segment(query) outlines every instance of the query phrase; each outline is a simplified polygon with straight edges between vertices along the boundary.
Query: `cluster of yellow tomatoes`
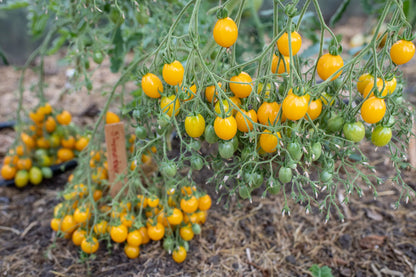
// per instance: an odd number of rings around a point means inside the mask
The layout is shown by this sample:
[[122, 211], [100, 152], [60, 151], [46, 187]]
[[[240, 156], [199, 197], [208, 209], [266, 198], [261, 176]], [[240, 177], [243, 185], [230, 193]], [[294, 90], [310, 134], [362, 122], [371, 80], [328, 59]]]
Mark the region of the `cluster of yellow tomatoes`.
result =
[[[163, 246], [172, 256], [175, 262], [180, 263], [185, 260], [189, 248], [188, 241], [201, 232], [201, 224], [206, 223], [207, 213], [211, 206], [211, 199], [209, 195], [201, 192], [193, 185], [186, 185], [168, 188], [162, 184], [159, 189], [156, 184], [149, 184], [144, 193], [136, 187], [131, 189], [118, 200], [114, 200], [109, 194], [107, 154], [104, 150], [90, 152], [89, 158], [90, 176], [90, 186], [75, 181], [86, 169], [78, 169], [69, 177], [67, 187], [63, 193], [64, 201], [58, 204], [54, 210], [54, 216], [50, 223], [52, 229], [67, 238], [71, 238], [74, 244], [81, 247], [82, 251], [88, 254], [95, 253], [98, 249], [101, 240], [110, 239], [115, 243], [124, 244], [124, 251], [127, 257], [133, 259], [138, 257], [140, 253], [139, 247], [153, 241], [163, 241]], [[130, 171], [138, 171], [137, 167], [149, 164], [153, 160], [152, 156], [156, 151], [155, 147], [141, 156], [141, 161], [133, 161], [130, 167]], [[115, 114], [107, 111], [106, 118], [106, 124], [118, 123], [121, 119]], [[133, 153], [136, 136], [131, 134], [128, 138], [127, 151]], [[139, 173], [137, 178], [141, 178]]]
[[[211, 109], [208, 113], [210, 118], [214, 115], [212, 126], [206, 124], [206, 118], [198, 111], [189, 113], [183, 122], [186, 133], [193, 138], [198, 138], [204, 134], [208, 142], [211, 133], [224, 141], [230, 141], [235, 137], [238, 131], [245, 133], [252, 131], [256, 124], [260, 123], [262, 130], [259, 139], [259, 146], [264, 152], [272, 153], [277, 150], [278, 142], [281, 137], [280, 132], [273, 131], [273, 127], [288, 120], [294, 122], [302, 119], [314, 121], [319, 118], [325, 105], [333, 105], [336, 97], [323, 92], [317, 97], [312, 98], [306, 87], [293, 86], [284, 91], [277, 91], [273, 84], [254, 81], [248, 73], [241, 71], [230, 78], [226, 85], [220, 82], [204, 88], [197, 88], [193, 82], [188, 86], [181, 85], [184, 78], [184, 66], [176, 60], [171, 63], [164, 64], [162, 71], [163, 80], [168, 85], [168, 95], [164, 94], [164, 86], [161, 79], [153, 73], [146, 73], [141, 80], [141, 85], [144, 93], [151, 98], [161, 98], [160, 105], [161, 111], [171, 117], [179, 114], [182, 104], [191, 103], [198, 96], [211, 104]], [[365, 73], [357, 81], [357, 89], [363, 97], [360, 114], [363, 121], [369, 124], [375, 124], [382, 120], [386, 111], [386, 103], [382, 97], [393, 94], [396, 88], [397, 81], [393, 75], [375, 79], [370, 73]], [[273, 54], [271, 65], [271, 71], [284, 78], [290, 73], [291, 64], [301, 47], [302, 39], [298, 32], [294, 31], [280, 36], [276, 44], [279, 54]], [[321, 79], [333, 81], [341, 75], [344, 61], [337, 51], [331, 51], [319, 57], [316, 64], [316, 71]], [[238, 35], [238, 27], [231, 18], [227, 17], [218, 20], [213, 29], [213, 36], [218, 45], [227, 48], [232, 46], [236, 42]], [[390, 54], [391, 61], [397, 65], [408, 62], [413, 56], [415, 52], [415, 46], [411, 41], [399, 40], [391, 47]], [[347, 139], [357, 142], [364, 138], [365, 129], [361, 120], [340, 125]], [[379, 125], [373, 129], [372, 142], [377, 146], [385, 146], [391, 139], [391, 128]], [[258, 99], [262, 99], [259, 105], [253, 101], [252, 92], [257, 90]], [[281, 103], [275, 101], [277, 94], [284, 99]], [[218, 95], [219, 88], [226, 93]], [[172, 92], [171, 86], [175, 87], [176, 94]], [[258, 106], [257, 111], [252, 107]]]
[[71, 114], [67, 111], [58, 112], [53, 109], [50, 104], [46, 103], [29, 113], [30, 122], [19, 127], [20, 135], [16, 140], [13, 147], [9, 151], [4, 159], [1, 171], [1, 176], [6, 180], [13, 180], [17, 187], [25, 187], [29, 182], [34, 185], [38, 185], [45, 178], [51, 178], [53, 173], [49, 166], [71, 160], [81, 151], [87, 146], [89, 140], [85, 137], [79, 136], [76, 129], [70, 126], [71, 120]]

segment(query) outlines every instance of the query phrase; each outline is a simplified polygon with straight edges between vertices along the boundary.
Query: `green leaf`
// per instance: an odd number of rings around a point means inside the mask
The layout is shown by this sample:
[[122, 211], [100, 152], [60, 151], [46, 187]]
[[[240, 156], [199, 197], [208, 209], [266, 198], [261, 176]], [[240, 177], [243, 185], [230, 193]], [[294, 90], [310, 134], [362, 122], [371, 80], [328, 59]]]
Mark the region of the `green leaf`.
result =
[[12, 1], [9, 3], [5, 5], [0, 6], [0, 10], [8, 11], [13, 10], [24, 8], [28, 6], [29, 5], [29, 1], [25, 0], [27, 1]]
[[110, 53], [111, 57], [110, 60], [111, 64], [110, 69], [112, 73], [115, 73], [119, 71], [124, 61], [125, 50], [123, 37], [122, 36], [121, 29], [122, 28], [118, 27], [115, 33], [114, 37], [112, 41], [113, 45], [113, 49], [111, 49]]
[[350, 0], [344, 0], [343, 2], [338, 8], [335, 13], [331, 18], [329, 22], [330, 27], [331, 26], [334, 26], [341, 18], [344, 13], [350, 2]]
[[315, 264], [309, 269], [314, 277], [333, 277], [331, 269], [327, 266], [319, 267], [319, 266]]

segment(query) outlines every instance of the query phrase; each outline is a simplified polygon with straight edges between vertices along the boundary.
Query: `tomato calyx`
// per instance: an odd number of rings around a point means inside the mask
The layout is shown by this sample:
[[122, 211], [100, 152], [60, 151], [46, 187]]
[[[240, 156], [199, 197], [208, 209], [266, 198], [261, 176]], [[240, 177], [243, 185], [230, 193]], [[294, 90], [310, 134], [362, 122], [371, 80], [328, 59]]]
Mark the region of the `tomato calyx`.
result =
[[[288, 4], [288, 6], [287, 4], [284, 10], [285, 14], [290, 18], [291, 18], [295, 17], [298, 13], [296, 6], [297, 5], [292, 4]], [[290, 31], [292, 30], [287, 30]]]
[[332, 39], [328, 48], [329, 53], [333, 56], [337, 56], [341, 54], [343, 49], [341, 44], [338, 41], [338, 37], [337, 39], [336, 37]]
[[223, 19], [228, 17], [228, 12], [226, 8], [222, 7], [220, 8], [219, 8], [216, 14], [216, 16], [218, 20]]

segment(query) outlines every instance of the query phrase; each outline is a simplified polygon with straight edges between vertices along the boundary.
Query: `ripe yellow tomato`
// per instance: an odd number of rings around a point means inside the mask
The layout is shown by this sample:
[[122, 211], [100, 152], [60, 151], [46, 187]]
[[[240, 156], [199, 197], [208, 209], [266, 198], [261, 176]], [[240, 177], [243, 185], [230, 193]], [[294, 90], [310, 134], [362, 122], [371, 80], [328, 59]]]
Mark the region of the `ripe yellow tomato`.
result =
[[276, 132], [272, 133], [270, 130], [266, 129], [260, 136], [259, 142], [262, 150], [268, 153], [272, 153], [276, 151], [278, 144], [279, 138], [281, 138], [281, 136], [280, 132]]
[[231, 18], [227, 17], [228, 18], [219, 19], [216, 23], [213, 30], [213, 37], [217, 44], [223, 47], [228, 48], [232, 46], [236, 41], [238, 36], [238, 28], [236, 24]]
[[361, 115], [364, 121], [368, 123], [373, 124], [378, 122], [384, 117], [386, 110], [386, 105], [384, 99], [380, 99], [374, 96], [373, 96], [369, 98], [362, 104], [361, 111]]
[[159, 77], [152, 73], [148, 73], [142, 77], [141, 84], [143, 92], [149, 97], [152, 98], [160, 98], [161, 96], [160, 92], [163, 92], [163, 86], [162, 82], [159, 78]]
[[[272, 125], [279, 121], [278, 115], [280, 108], [281, 105], [276, 102], [263, 102], [261, 106], [259, 108], [257, 112], [258, 121], [262, 124], [265, 125]], [[283, 117], [282, 120], [283, 122]]]
[[236, 119], [232, 116], [231, 116], [224, 118], [220, 117], [216, 117], [214, 121], [214, 130], [216, 135], [220, 138], [224, 140], [229, 140], [233, 138], [236, 135], [237, 131], [237, 124]]
[[[290, 55], [289, 46], [289, 37], [288, 33], [284, 33], [277, 41], [277, 46], [280, 53], [284, 56], [288, 56]], [[291, 33], [291, 41], [292, 55], [296, 55], [299, 51], [301, 47], [302, 41], [302, 39], [300, 35], [295, 31]]]
[[374, 77], [369, 73], [363, 73], [359, 78], [357, 84], [357, 90], [361, 93], [359, 94], [363, 94], [364, 90], [368, 84], [368, 83], [373, 82], [374, 82]]
[[[314, 119], [318, 118], [322, 111], [322, 103], [321, 99], [317, 98], [319, 99], [314, 100], [310, 102], [308, 107], [307, 114], [311, 119], [312, 120], [316, 120]], [[305, 117], [306, 118], [307, 118], [306, 114]]]
[[[213, 86], [208, 86], [205, 90], [205, 97], [207, 101], [211, 103], [215, 103], [217, 101], [217, 97], [218, 91], [217, 93], [215, 85], [211, 85]], [[220, 84], [219, 82], [218, 85], [221, 89], [222, 85], [221, 82]]]
[[[317, 72], [320, 78], [324, 80], [326, 80], [333, 74], [341, 68], [344, 64], [342, 57], [338, 55], [334, 56], [329, 53], [328, 53], [321, 56], [318, 61], [317, 68]], [[342, 72], [343, 71], [339, 71], [334, 77], [332, 77], [331, 81], [332, 81], [339, 77]]]
[[393, 62], [397, 65], [405, 64], [406, 63], [411, 60], [415, 53], [415, 45], [410, 41], [404, 40], [400, 40], [395, 43], [392, 46], [390, 50], [390, 55]]
[[235, 117], [237, 124], [237, 128], [242, 132], [247, 132], [253, 130], [254, 127], [252, 122], [249, 121], [251, 120], [256, 123], [257, 123], [257, 113], [252, 109], [253, 110], [246, 111], [242, 110], [241, 112], [237, 112], [236, 116]]
[[120, 122], [120, 119], [117, 114], [113, 113], [114, 112], [107, 111], [106, 116], [106, 124], [111, 124]]
[[274, 54], [273, 55], [271, 71], [272, 69], [272, 73], [276, 73], [276, 69], [277, 70], [277, 74], [281, 74], [286, 72], [289, 73], [290, 73], [290, 57], [284, 56], [283, 55], [283, 59], [282, 59]]
[[[231, 77], [229, 87], [230, 85], [230, 89], [234, 94], [236, 96], [239, 98], [245, 98], [249, 96], [252, 90], [252, 86], [251, 85], [252, 79], [249, 74], [245, 72], [241, 72], [239, 75]], [[244, 84], [232, 83], [235, 82], [239, 82]]]
[[178, 98], [174, 95], [169, 95], [171, 96], [166, 96], [162, 97], [160, 105], [161, 108], [163, 113], [165, 113], [170, 116], [171, 116], [174, 114], [175, 116], [179, 113], [180, 109], [180, 103]]
[[164, 64], [162, 72], [163, 78], [167, 84], [174, 86], [175, 86], [181, 83], [183, 79], [184, 73], [184, 68], [182, 64], [179, 61], [175, 60], [175, 61], [169, 64]]
[[195, 138], [199, 137], [204, 133], [205, 127], [205, 121], [204, 117], [200, 114], [198, 114], [194, 116], [190, 115], [185, 118], [185, 130], [187, 134], [191, 137]]
[[91, 237], [93, 238], [84, 238], [84, 239], [81, 244], [81, 248], [85, 253], [90, 254], [94, 253], [98, 250], [99, 246], [99, 243], [95, 237]]
[[285, 98], [282, 104], [282, 107], [283, 113], [287, 119], [292, 120], [298, 120], [302, 118], [306, 115], [308, 108], [309, 99], [307, 95], [299, 96], [296, 95], [290, 90], [288, 94]]

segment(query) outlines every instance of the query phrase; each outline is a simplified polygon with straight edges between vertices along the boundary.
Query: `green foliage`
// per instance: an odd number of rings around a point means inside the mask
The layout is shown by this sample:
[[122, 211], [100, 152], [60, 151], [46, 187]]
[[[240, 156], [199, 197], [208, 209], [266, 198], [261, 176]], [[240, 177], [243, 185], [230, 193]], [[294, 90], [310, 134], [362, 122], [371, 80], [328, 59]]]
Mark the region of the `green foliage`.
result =
[[333, 277], [331, 269], [327, 266], [320, 267], [316, 264], [313, 264], [309, 270], [310, 271], [311, 271], [312, 276], [315, 277]]

